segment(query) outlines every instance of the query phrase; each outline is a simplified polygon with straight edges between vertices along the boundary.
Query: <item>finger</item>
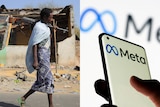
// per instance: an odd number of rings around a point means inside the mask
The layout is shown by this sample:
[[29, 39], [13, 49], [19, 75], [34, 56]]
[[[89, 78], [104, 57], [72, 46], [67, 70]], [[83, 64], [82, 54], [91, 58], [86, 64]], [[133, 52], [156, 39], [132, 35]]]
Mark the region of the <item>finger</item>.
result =
[[137, 77], [133, 76], [130, 78], [130, 82], [133, 87], [139, 92], [140, 92], [145, 95], [150, 97], [150, 98], [155, 104], [159, 104], [158, 103], [160, 104], [160, 92], [159, 93], [160, 87], [160, 83], [156, 80], [143, 80]]
[[39, 69], [39, 65], [37, 65], [35, 69], [38, 70]]
[[106, 81], [100, 79], [96, 81], [94, 85], [96, 93], [103, 97], [104, 98], [108, 101], [109, 101], [109, 92], [108, 91], [109, 89]]
[[32, 65], [32, 66], [35, 70], [35, 66]]
[[147, 96], [149, 96], [152, 92], [156, 91], [158, 86], [159, 86], [159, 82], [155, 80], [143, 80], [135, 76], [132, 76], [130, 80], [131, 85], [138, 91], [142, 93]]
[[35, 65], [31, 66], [36, 70], [40, 69], [39, 68], [39, 66], [33, 66]]

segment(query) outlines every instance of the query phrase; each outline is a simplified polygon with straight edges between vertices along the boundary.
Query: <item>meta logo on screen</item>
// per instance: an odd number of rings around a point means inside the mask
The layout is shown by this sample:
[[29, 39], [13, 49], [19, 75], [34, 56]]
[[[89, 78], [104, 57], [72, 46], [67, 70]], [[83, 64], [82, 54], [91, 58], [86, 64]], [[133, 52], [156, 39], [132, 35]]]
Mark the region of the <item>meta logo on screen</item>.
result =
[[137, 62], [142, 64], [146, 64], [146, 59], [144, 57], [140, 56], [136, 53], [131, 53], [127, 50], [121, 49], [123, 48], [118, 48], [115, 46], [108, 44], [106, 44], [106, 52], [110, 54], [115, 54], [113, 55], [120, 56], [122, 58], [127, 58], [129, 60]]

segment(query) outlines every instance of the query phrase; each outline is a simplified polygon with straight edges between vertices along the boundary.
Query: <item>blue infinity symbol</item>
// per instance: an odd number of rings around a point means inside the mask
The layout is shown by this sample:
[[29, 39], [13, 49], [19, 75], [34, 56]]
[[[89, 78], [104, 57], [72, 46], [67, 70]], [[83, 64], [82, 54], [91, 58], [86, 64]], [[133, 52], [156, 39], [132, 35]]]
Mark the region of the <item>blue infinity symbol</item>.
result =
[[[103, 33], [114, 34], [116, 32], [117, 26], [116, 18], [114, 14], [110, 11], [107, 10], [100, 14], [94, 9], [90, 8], [88, 9], [86, 9], [82, 14], [80, 18], [80, 29], [85, 32], [86, 32], [92, 29], [97, 22], [99, 22], [100, 26], [101, 24], [102, 30], [105, 32]], [[102, 20], [102, 16], [106, 14], [108, 14], [112, 17], [113, 21], [113, 26], [114, 26], [113, 30], [109, 32], [105, 27], [103, 21]], [[96, 16], [96, 20], [93, 21], [90, 25], [91, 26], [89, 26], [86, 28], [85, 29], [82, 25], [84, 21], [85, 17], [89, 12], [91, 12], [95, 14]]]
[[116, 47], [114, 46], [112, 46], [108, 44], [106, 46], [106, 51], [109, 53], [113, 52], [117, 57], [118, 55], [118, 51]]

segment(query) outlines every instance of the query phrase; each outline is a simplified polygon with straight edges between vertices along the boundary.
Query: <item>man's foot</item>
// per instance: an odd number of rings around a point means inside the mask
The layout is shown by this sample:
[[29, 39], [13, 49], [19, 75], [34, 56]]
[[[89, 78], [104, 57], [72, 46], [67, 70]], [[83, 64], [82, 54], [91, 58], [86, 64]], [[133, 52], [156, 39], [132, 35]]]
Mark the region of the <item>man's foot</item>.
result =
[[26, 98], [22, 97], [18, 99], [18, 103], [20, 104], [20, 107], [25, 107], [25, 99]]

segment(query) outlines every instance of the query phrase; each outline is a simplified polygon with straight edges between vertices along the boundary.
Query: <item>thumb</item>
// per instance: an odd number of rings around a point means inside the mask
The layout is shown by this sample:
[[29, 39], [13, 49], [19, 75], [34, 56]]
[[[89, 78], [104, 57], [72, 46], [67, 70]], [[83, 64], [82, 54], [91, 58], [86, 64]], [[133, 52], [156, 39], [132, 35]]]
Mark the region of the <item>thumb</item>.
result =
[[133, 76], [130, 78], [130, 82], [133, 87], [139, 92], [149, 97], [152, 101], [157, 107], [160, 107], [160, 83], [156, 80], [143, 80], [135, 76]]

